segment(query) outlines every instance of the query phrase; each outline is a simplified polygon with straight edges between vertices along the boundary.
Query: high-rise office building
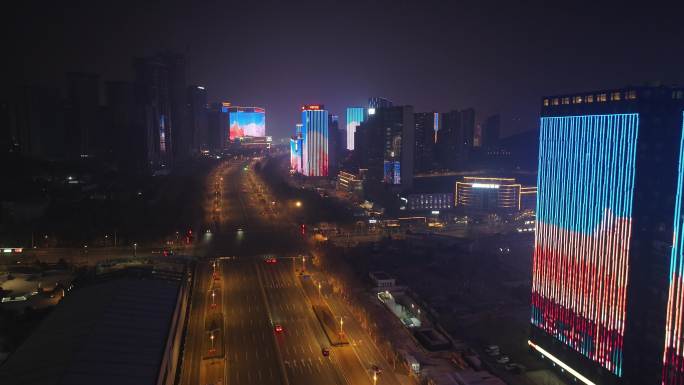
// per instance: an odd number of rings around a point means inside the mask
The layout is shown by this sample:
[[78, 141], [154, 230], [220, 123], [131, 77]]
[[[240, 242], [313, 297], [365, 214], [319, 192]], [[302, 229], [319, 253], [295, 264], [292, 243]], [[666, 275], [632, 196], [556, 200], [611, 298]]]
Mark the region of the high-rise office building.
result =
[[681, 384], [684, 380], [682, 365], [682, 318], [678, 315], [682, 304], [680, 273], [681, 257], [672, 236], [678, 242], [679, 214], [682, 175], [680, 163], [684, 102], [683, 90], [664, 87], [632, 87], [625, 89], [590, 92], [544, 98], [541, 112], [536, 235], [533, 262], [530, 347], [555, 363], [584, 384]]
[[441, 124], [440, 113], [434, 112], [428, 113], [414, 113], [415, 127], [415, 150], [414, 159], [416, 172], [421, 173], [427, 172], [431, 170], [435, 167], [435, 155], [439, 129]]
[[135, 85], [136, 129], [143, 132], [145, 136], [143, 155], [148, 168], [155, 170], [170, 166], [172, 159], [172, 125], [168, 69], [164, 61], [157, 57], [135, 59]]
[[464, 169], [468, 160], [470, 145], [464, 143], [462, 128], [461, 113], [456, 110], [452, 110], [441, 115], [441, 119], [442, 123], [440, 128], [437, 132], [437, 136], [435, 150], [435, 156], [438, 166], [443, 169], [458, 170]]
[[484, 124], [482, 128], [482, 140], [481, 147], [484, 147], [486, 149], [492, 149], [497, 147], [499, 143], [501, 123], [500, 115], [496, 114], [488, 117]]
[[231, 105], [229, 102], [223, 102], [219, 103], [212, 103], [208, 112], [208, 135], [207, 139], [208, 149], [216, 151], [221, 150], [225, 148], [229, 141], [230, 128], [229, 109]]
[[154, 170], [168, 167], [174, 159], [180, 160], [190, 155], [190, 136], [187, 128], [189, 124], [187, 110], [187, 90], [185, 80], [185, 67], [183, 55], [168, 53], [161, 53], [150, 57], [135, 59], [134, 64], [135, 74], [136, 122], [137, 128], [145, 133], [145, 157], [150, 168]]
[[306, 176], [315, 176], [320, 177], [329, 175], [329, 122], [328, 111], [324, 109], [324, 105], [304, 105], [301, 112], [302, 122], [302, 174]]
[[198, 85], [192, 85], [187, 88], [188, 108], [188, 117], [189, 123], [188, 127], [190, 142], [190, 151], [196, 154], [203, 150], [209, 150], [208, 135], [208, 115], [207, 92], [204, 86]]
[[392, 107], [379, 108], [362, 123], [358, 126], [355, 138], [358, 154], [359, 167], [368, 169], [369, 178], [376, 180], [395, 187], [401, 190], [410, 189], [413, 183], [415, 140], [415, 128], [413, 106], [396, 106]]
[[475, 146], [475, 110], [471, 108], [460, 110], [460, 127], [461, 133], [462, 146], [471, 147]]
[[60, 99], [60, 91], [56, 88], [29, 86], [12, 88], [6, 99], [0, 101], [0, 152], [5, 153], [18, 153], [28, 157], [41, 158], [61, 158], [67, 155], [65, 147], [67, 143], [65, 139], [65, 109], [63, 103]]
[[368, 103], [368, 114], [370, 115], [374, 114], [377, 109], [381, 108], [385, 108], [392, 107], [394, 103], [390, 100], [385, 98], [379, 97], [370, 97]]
[[145, 137], [142, 132], [135, 129], [135, 100], [133, 84], [129, 82], [119, 81], [107, 81], [105, 87], [106, 107], [104, 129], [108, 134], [109, 142], [107, 148], [111, 150], [112, 157], [119, 165], [128, 170], [135, 171], [144, 171], [146, 167], [144, 159], [144, 149]]
[[346, 111], [346, 131], [347, 139], [346, 148], [349, 150], [354, 150], [354, 135], [359, 124], [360, 124], [365, 120], [366, 114], [366, 109], [362, 107], [349, 107]]
[[98, 75], [89, 73], [67, 73], [67, 137], [70, 157], [77, 157], [86, 158], [95, 155], [102, 146], [103, 139], [101, 130], [100, 107], [99, 101], [100, 93]]
[[296, 132], [294, 137], [290, 138], [290, 168], [292, 172], [301, 174], [303, 169], [302, 160], [302, 148], [303, 144], [302, 133], [302, 124], [296, 124]]
[[339, 126], [339, 115], [329, 114], [328, 117], [328, 166], [329, 168], [328, 175], [337, 175], [339, 163], [342, 156], [342, 133]]
[[183, 55], [169, 52], [163, 52], [157, 55], [167, 68], [169, 101], [170, 105], [171, 131], [173, 144], [172, 149], [172, 153], [175, 160], [181, 160], [189, 157], [192, 153], [192, 133], [190, 130], [190, 124], [187, 106], [187, 91], [185, 67], [185, 59]]

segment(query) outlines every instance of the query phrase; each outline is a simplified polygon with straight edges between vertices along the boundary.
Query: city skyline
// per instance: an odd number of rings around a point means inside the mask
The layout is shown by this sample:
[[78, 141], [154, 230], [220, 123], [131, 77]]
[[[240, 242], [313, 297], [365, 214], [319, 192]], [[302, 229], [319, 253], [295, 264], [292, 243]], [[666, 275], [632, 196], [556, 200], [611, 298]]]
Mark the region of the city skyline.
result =
[[[19, 37], [12, 47], [22, 54], [9, 61], [4, 83], [62, 85], [65, 71], [97, 72], [103, 80], [131, 80], [130, 60], [166, 49], [186, 55], [188, 84], [206, 85], [210, 102], [230, 101], [236, 104], [264, 106], [269, 112], [269, 127], [272, 136], [285, 139], [298, 119], [297, 106], [309, 100], [322, 100], [331, 111], [343, 115], [347, 105], [364, 105], [368, 95], [383, 95], [403, 105], [413, 105], [416, 111], [442, 111], [472, 107], [482, 114], [481, 119], [498, 112], [502, 117], [502, 136], [535, 129], [539, 95], [568, 93], [586, 89], [610, 88], [659, 81], [668, 84], [684, 83], [684, 77], [676, 64], [681, 53], [671, 48], [684, 38], [676, 26], [676, 13], [656, 4], [646, 9], [627, 5], [570, 3], [549, 8], [535, 6], [444, 4], [399, 3], [389, 8], [380, 21], [372, 17], [389, 5], [380, 1], [360, 7], [314, 2], [291, 5], [270, 2], [222, 7], [217, 4], [194, 5], [168, 4], [164, 7], [138, 7], [131, 15], [123, 5], [90, 6], [74, 8], [52, 5], [19, 9], [7, 25]], [[236, 25], [219, 22], [229, 13], [257, 16], [263, 27], [241, 34]], [[319, 50], [320, 42], [340, 48], [340, 52], [357, 49], [358, 60], [335, 55], [335, 50]], [[297, 17], [309, 20], [319, 33], [311, 37], [306, 26], [287, 22]], [[357, 27], [347, 30], [324, 27], [354, 19]], [[298, 51], [293, 43], [312, 39], [317, 43]], [[48, 21], [57, 13], [67, 21], [57, 26]], [[414, 22], [416, 30], [397, 28], [402, 22]], [[18, 24], [28, 13], [37, 23]], [[324, 7], [326, 17], [308, 17]], [[648, 28], [650, 20], [658, 20], [659, 28]], [[253, 60], [234, 60], [236, 54]], [[309, 66], [298, 66], [299, 62], [313, 63]], [[49, 63], [38, 57], [52, 57]], [[419, 59], [430, 56], [432, 60], [425, 62]], [[254, 44], [239, 44], [241, 39]]]

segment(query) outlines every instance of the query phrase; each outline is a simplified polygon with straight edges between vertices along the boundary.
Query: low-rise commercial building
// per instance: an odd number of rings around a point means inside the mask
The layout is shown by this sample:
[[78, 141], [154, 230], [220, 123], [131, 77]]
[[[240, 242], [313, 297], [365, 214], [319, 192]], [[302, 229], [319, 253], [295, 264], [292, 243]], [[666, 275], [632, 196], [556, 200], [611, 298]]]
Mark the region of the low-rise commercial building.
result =
[[513, 214], [523, 210], [534, 209], [536, 202], [537, 187], [533, 186], [524, 186], [514, 178], [492, 177], [477, 177], [467, 176], [461, 181], [456, 182], [455, 189], [455, 204], [457, 208], [463, 208], [466, 212], [477, 213]]

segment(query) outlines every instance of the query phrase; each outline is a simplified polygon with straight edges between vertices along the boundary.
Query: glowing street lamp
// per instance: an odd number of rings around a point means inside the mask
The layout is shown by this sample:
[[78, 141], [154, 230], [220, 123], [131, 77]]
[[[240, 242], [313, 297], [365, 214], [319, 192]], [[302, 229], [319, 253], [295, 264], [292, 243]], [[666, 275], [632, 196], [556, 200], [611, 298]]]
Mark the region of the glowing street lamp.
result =
[[215, 336], [214, 338], [213, 330], [210, 335], [211, 345], [211, 349], [213, 352], [214, 348], [214, 342]]
[[295, 206], [298, 207], [298, 208], [302, 206], [302, 202], [300, 201], [296, 201]]
[[133, 244], [134, 248], [134, 257], [137, 257], [137, 243], [135, 243]]
[[343, 319], [344, 318], [340, 317], [340, 335], [343, 335]]
[[374, 372], [373, 375], [373, 384], [376, 385], [377, 383], [377, 372]]
[[302, 259], [302, 270], [305, 270], [305, 265], [306, 257], [303, 256]]
[[211, 297], [212, 295], [212, 306], [214, 307], [216, 305], [215, 302], [215, 291], [212, 290]]

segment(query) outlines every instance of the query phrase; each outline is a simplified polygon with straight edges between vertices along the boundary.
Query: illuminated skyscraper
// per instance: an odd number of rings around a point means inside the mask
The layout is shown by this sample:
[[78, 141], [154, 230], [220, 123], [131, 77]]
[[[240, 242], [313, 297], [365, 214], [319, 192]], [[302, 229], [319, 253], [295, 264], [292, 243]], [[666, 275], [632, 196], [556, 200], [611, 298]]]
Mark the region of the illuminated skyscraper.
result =
[[302, 124], [296, 124], [296, 133], [294, 137], [290, 138], [290, 168], [293, 172], [302, 174]]
[[[551, 360], [584, 384], [660, 384], [663, 372], [665, 384], [684, 384], [682, 361], [682, 319], [679, 315], [684, 299], [680, 294], [681, 257], [676, 246], [670, 254], [674, 230], [677, 241], [680, 220], [678, 212], [674, 229], [675, 196], [680, 199], [682, 191], [677, 189], [677, 178], [683, 178], [679, 164], [684, 95], [680, 89], [647, 87], [594, 92], [543, 98], [540, 128], [537, 218], [533, 268], [530, 347]], [[669, 281], [667, 276], [669, 259], [673, 260]], [[663, 349], [667, 327], [667, 347]]]
[[365, 119], [366, 115], [366, 109], [362, 107], [348, 107], [346, 113], [346, 121], [347, 149], [350, 150], [354, 150], [354, 134], [358, 125], [362, 123]]
[[434, 168], [436, 159], [435, 157], [438, 134], [441, 124], [440, 113], [434, 112], [428, 113], [414, 113], [415, 127], [415, 152], [414, 156], [415, 170], [418, 173], [426, 172]]
[[323, 105], [304, 105], [302, 108], [302, 174], [306, 176], [329, 176], [329, 156], [328, 158], [329, 147], [328, 138], [329, 140], [328, 123], [329, 123], [328, 112]]
[[356, 135], [359, 164], [361, 168], [368, 169], [370, 179], [377, 180], [398, 190], [411, 189], [413, 182], [413, 177], [415, 142], [415, 130], [413, 106], [396, 106], [394, 107], [378, 108], [374, 114], [369, 116], [357, 129]]

